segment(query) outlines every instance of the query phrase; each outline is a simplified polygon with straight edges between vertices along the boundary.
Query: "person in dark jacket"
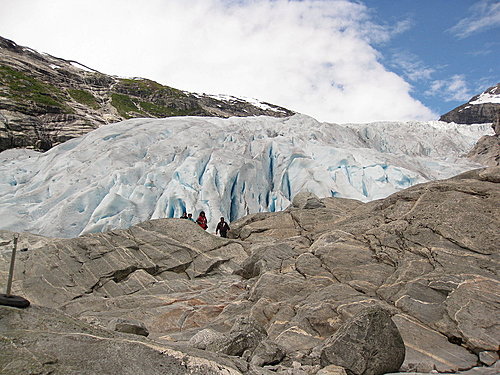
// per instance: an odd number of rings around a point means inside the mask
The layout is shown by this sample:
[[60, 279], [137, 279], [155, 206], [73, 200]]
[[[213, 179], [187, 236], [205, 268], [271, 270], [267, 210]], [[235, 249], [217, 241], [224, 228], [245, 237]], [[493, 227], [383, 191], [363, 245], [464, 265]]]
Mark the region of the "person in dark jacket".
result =
[[220, 232], [220, 236], [225, 238], [227, 237], [227, 233], [230, 229], [230, 228], [226, 221], [225, 223], [224, 217], [221, 217], [216, 229], [216, 235], [219, 231]]
[[207, 219], [205, 215], [204, 211], [201, 211], [197, 220], [196, 221], [197, 224], [205, 230], [208, 228], [207, 221]]

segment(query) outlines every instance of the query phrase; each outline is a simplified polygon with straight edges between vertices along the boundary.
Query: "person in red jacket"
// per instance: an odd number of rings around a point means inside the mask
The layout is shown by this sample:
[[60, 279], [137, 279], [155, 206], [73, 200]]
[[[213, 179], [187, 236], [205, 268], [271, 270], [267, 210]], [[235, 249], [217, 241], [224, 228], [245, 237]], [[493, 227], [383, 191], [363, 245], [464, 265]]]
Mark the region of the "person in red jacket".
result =
[[203, 211], [201, 211], [197, 220], [196, 221], [197, 224], [205, 230], [208, 228], [207, 221], [207, 217], [206, 219], [205, 212]]

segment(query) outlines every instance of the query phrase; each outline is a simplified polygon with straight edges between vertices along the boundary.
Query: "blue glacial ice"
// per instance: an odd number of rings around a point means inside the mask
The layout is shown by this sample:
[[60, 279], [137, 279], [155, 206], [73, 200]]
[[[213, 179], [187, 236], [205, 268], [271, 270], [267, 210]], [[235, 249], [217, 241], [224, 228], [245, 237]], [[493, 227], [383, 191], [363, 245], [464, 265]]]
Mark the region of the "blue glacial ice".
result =
[[437, 122], [384, 122], [368, 124], [339, 124], [321, 123], [302, 114], [283, 119], [264, 117], [222, 119], [218, 118], [186, 117], [162, 119], [135, 119], [104, 126], [82, 137], [69, 141], [42, 154], [27, 150], [8, 150], [0, 154], [0, 229], [30, 232], [55, 237], [74, 237], [82, 234], [127, 227], [145, 220], [168, 217], [179, 217], [184, 210], [196, 217], [201, 209], [207, 213], [211, 232], [222, 215], [232, 221], [250, 213], [284, 210], [299, 191], [307, 190], [321, 197], [341, 197], [369, 201], [382, 198], [415, 184], [435, 179], [443, 179], [480, 166], [462, 157], [482, 135], [491, 134], [490, 125], [460, 125]]

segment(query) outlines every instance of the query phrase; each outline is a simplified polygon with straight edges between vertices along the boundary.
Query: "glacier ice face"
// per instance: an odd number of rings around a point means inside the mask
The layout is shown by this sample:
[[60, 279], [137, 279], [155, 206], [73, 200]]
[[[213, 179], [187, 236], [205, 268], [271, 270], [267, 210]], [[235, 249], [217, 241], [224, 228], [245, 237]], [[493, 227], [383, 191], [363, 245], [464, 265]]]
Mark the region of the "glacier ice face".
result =
[[180, 216], [183, 211], [191, 212], [195, 218], [201, 209], [205, 211], [209, 221], [209, 230], [214, 230], [220, 216], [232, 221], [250, 213], [281, 210], [287, 207], [295, 195], [304, 189], [321, 197], [334, 196], [368, 201], [381, 198], [417, 183], [449, 177], [479, 166], [460, 157], [474, 145], [478, 138], [492, 131], [488, 125], [460, 125], [437, 122], [388, 122], [369, 124], [348, 124], [342, 125], [321, 123], [302, 114], [287, 118], [258, 117], [221, 119], [217, 118], [190, 117], [159, 119], [133, 119], [102, 127], [80, 138], [71, 140], [42, 154], [21, 150], [8, 150], [0, 154], [0, 229], [24, 231], [55, 237], [73, 237], [82, 234], [122, 228], [150, 219]]

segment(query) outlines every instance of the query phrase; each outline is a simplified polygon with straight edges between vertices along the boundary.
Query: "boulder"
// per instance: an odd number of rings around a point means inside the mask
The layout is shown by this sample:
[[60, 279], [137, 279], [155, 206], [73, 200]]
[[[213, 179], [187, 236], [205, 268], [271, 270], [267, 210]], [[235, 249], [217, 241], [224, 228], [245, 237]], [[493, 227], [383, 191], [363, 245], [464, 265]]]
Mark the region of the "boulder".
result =
[[205, 350], [205, 349], [216, 346], [220, 343], [224, 342], [225, 338], [224, 334], [209, 328], [206, 328], [193, 335], [189, 341], [189, 345], [196, 348]]
[[197, 333], [190, 339], [189, 343], [194, 347], [227, 354], [233, 356], [242, 356], [244, 352], [248, 350], [253, 351], [267, 335], [265, 330], [252, 318], [244, 317], [238, 317], [228, 333], [224, 333], [218, 332], [212, 329], [205, 329]]
[[254, 352], [251, 359], [251, 363], [257, 366], [273, 365], [279, 363], [285, 357], [285, 352], [281, 346], [277, 344], [273, 341], [266, 339], [259, 343]]
[[494, 364], [499, 360], [499, 355], [497, 352], [489, 351], [483, 351], [479, 353], [479, 357], [480, 361], [486, 365], [490, 366]]
[[293, 208], [306, 209], [311, 209], [324, 208], [327, 206], [313, 193], [304, 191], [297, 193], [293, 199], [291, 207]]
[[237, 319], [232, 328], [221, 345], [219, 351], [226, 354], [236, 356], [240, 356], [247, 350], [253, 350], [266, 338], [267, 334], [265, 330], [253, 319], [246, 317], [242, 317]]
[[261, 213], [250, 215], [231, 223], [231, 231], [227, 234], [231, 238], [235, 238], [251, 242], [257, 242], [262, 241], [267, 242], [275, 240], [279, 240], [288, 239], [292, 237], [300, 235], [301, 229], [297, 227], [297, 225], [292, 216], [289, 212], [283, 212]]
[[268, 271], [275, 270], [284, 270], [287, 266], [292, 267], [293, 261], [298, 256], [304, 252], [303, 248], [291, 246], [292, 245], [285, 242], [276, 242], [272, 244], [260, 244], [251, 248], [252, 254], [241, 263], [241, 269], [235, 272], [237, 274], [249, 279], [260, 275]]
[[360, 375], [379, 375], [399, 370], [404, 360], [405, 354], [405, 346], [398, 330], [387, 311], [379, 308], [370, 308], [363, 311], [348, 321], [331, 337], [325, 342], [321, 354], [321, 364], [324, 368], [329, 365], [336, 365], [345, 368], [349, 374]]

